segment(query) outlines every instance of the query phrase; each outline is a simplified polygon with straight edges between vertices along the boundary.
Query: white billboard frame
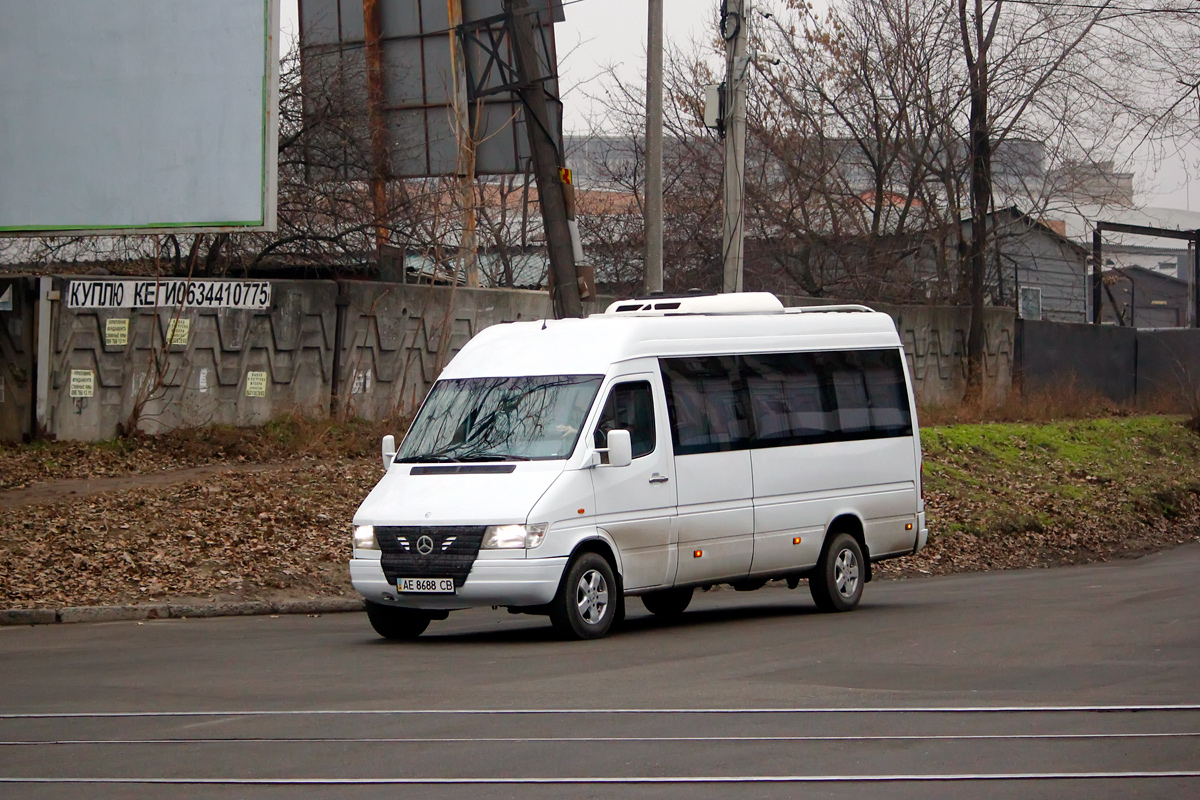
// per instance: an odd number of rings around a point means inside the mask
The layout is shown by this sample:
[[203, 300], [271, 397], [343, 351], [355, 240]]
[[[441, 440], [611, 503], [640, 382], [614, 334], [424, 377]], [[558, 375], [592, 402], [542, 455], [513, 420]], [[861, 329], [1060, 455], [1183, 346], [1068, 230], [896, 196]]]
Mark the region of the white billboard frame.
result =
[[[280, 0], [92, 0], [82, 4], [65, 0], [0, 0], [0, 127], [0, 237], [26, 237], [272, 231], [277, 227], [280, 15]], [[205, 125], [205, 113], [218, 124]]]

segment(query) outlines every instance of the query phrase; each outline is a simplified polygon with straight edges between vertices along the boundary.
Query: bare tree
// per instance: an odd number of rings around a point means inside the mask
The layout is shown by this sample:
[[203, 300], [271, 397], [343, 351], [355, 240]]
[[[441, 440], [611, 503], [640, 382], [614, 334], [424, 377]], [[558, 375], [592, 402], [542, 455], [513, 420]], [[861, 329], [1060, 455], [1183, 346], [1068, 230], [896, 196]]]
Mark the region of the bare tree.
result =
[[[798, 264], [801, 287], [807, 294], [850, 293], [864, 299], [914, 299], [911, 263], [918, 254], [943, 249], [959, 196], [949, 161], [954, 142], [947, 134], [950, 119], [961, 104], [961, 94], [951, 82], [944, 48], [937, 46], [949, 26], [949, 17], [940, 5], [849, 0], [819, 18], [806, 3], [788, 2], [786, 11], [773, 13], [757, 32], [758, 46], [780, 55], [780, 64], [762, 69], [763, 83], [753, 96], [751, 119], [753, 139], [768, 159], [757, 186], [764, 194], [754, 202], [768, 227], [759, 233], [765, 242], [795, 240], [790, 256]], [[945, 293], [946, 286], [924, 287], [924, 295]]]
[[957, 9], [962, 53], [971, 106], [966, 126], [970, 158], [972, 235], [966, 246], [964, 260], [969, 277], [972, 323], [968, 338], [968, 391], [977, 397], [982, 381], [983, 337], [982, 316], [990, 234], [987, 218], [995, 200], [994, 157], [1000, 144], [1017, 138], [1056, 143], [1060, 164], [1048, 186], [1055, 198], [1062, 198], [1073, 175], [1086, 181], [1087, 168], [1103, 156], [1168, 134], [1181, 135], [1180, 112], [1188, 91], [1176, 93], [1176, 105], [1164, 104], [1171, 92], [1163, 92], [1164, 78], [1180, 76], [1173, 47], [1164, 47], [1160, 41], [1195, 40], [1198, 19], [1194, 12], [1157, 3], [1134, 8], [1107, 0], [1090, 3], [1044, 3], [1021, 0], [959, 0]]

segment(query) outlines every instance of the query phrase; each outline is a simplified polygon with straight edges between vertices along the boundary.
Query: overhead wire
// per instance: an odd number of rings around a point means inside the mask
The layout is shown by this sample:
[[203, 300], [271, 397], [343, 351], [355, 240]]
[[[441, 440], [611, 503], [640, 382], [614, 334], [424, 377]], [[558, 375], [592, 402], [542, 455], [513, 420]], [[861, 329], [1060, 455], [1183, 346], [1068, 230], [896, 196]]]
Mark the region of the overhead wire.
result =
[[1200, 8], [1194, 6], [1186, 7], [1182, 6], [1176, 7], [1167, 6], [1146, 8], [1144, 7], [1116, 5], [1107, 3], [1065, 2], [1058, 0], [1005, 0], [1008, 4], [1055, 8], [1066, 8], [1082, 10], [1111, 11], [1129, 15], [1166, 14], [1177, 14], [1200, 15]]

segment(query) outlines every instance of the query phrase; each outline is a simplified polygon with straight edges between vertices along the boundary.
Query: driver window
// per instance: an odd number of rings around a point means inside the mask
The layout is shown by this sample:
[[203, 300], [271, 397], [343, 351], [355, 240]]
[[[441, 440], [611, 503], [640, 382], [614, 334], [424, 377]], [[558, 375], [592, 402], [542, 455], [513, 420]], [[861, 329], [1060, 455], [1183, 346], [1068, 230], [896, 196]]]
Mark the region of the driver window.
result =
[[623, 429], [630, 432], [633, 458], [637, 458], [651, 453], [655, 448], [656, 439], [652, 388], [648, 381], [631, 381], [613, 385], [604, 406], [594, 434], [594, 443], [597, 448], [605, 448], [607, 444], [608, 430]]

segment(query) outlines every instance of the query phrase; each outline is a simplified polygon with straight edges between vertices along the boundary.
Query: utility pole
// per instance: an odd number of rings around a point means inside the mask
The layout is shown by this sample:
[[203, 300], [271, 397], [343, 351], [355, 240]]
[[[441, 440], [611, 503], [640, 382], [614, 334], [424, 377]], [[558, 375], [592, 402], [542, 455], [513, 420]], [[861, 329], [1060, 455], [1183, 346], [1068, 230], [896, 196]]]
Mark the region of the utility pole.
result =
[[644, 277], [646, 294], [662, 293], [663, 289], [663, 184], [662, 161], [663, 127], [663, 0], [648, 0], [646, 162], [645, 234]]
[[384, 111], [384, 72], [382, 54], [382, 14], [379, 0], [363, 0], [365, 53], [367, 85], [367, 107], [370, 136], [371, 166], [370, 188], [375, 219], [376, 247], [377, 257], [382, 267], [383, 249], [389, 238], [387, 222], [386, 183], [390, 176], [388, 137]]
[[720, 32], [726, 44], [726, 70], [724, 120], [725, 141], [724, 149], [723, 282], [722, 292], [740, 292], [743, 288], [744, 254], [744, 179], [746, 136], [746, 77], [748, 69], [747, 46], [749, 35], [749, 12], [750, 0], [723, 0]]
[[583, 313], [562, 180], [559, 170], [562, 165], [553, 136], [541, 71], [534, 43], [534, 28], [538, 21], [526, 0], [504, 0], [506, 20], [512, 44], [519, 84], [518, 92], [522, 102], [537, 186], [550, 265], [550, 287], [555, 318], [581, 317]]
[[449, 23], [449, 41], [453, 71], [452, 86], [455, 129], [458, 151], [456, 170], [462, 213], [462, 226], [459, 249], [459, 262], [468, 287], [479, 287], [479, 280], [476, 234], [476, 204], [474, 190], [476, 159], [475, 132], [471, 129], [466, 82], [465, 55], [458, 36], [458, 28], [463, 23], [462, 0], [447, 0]]

